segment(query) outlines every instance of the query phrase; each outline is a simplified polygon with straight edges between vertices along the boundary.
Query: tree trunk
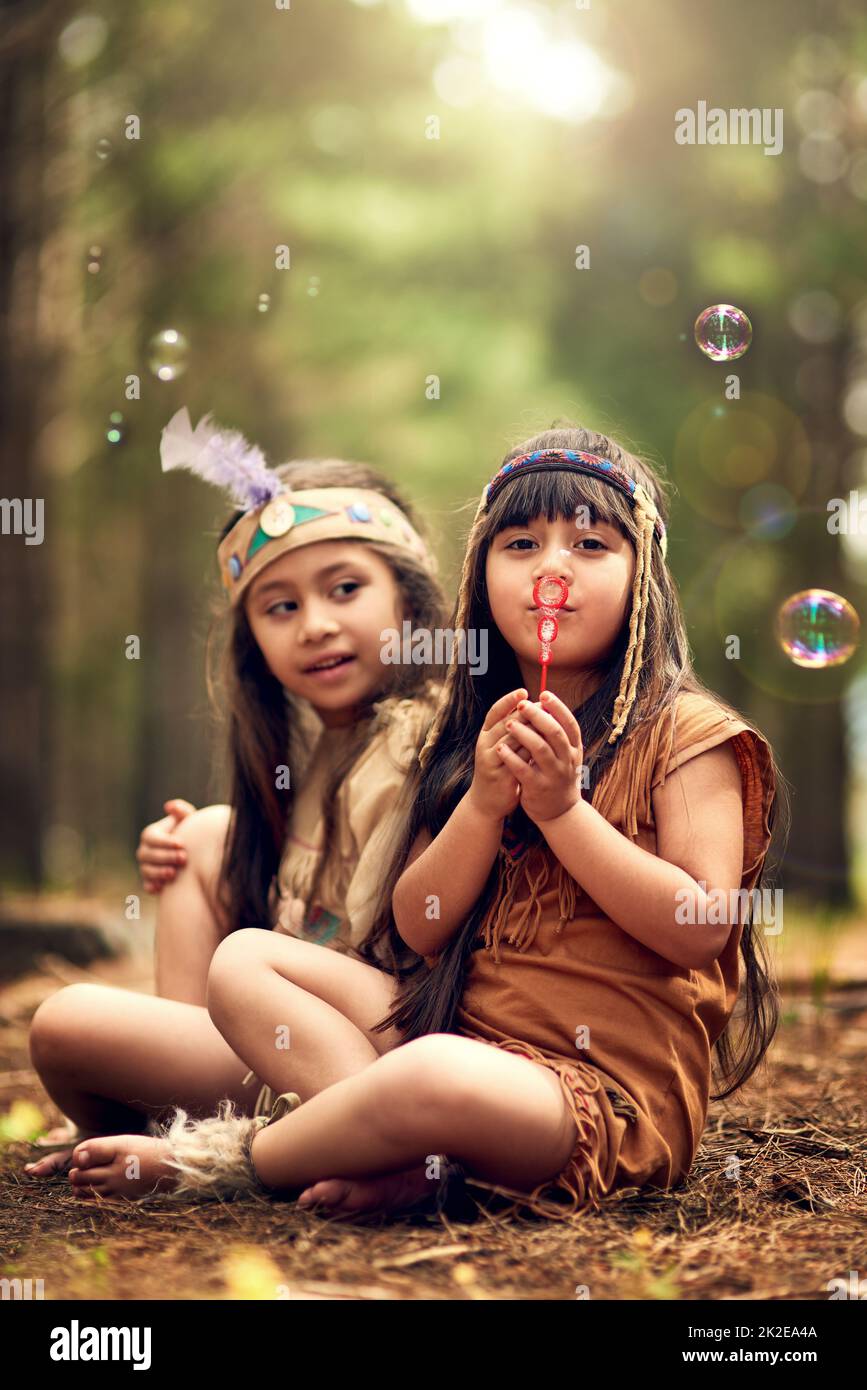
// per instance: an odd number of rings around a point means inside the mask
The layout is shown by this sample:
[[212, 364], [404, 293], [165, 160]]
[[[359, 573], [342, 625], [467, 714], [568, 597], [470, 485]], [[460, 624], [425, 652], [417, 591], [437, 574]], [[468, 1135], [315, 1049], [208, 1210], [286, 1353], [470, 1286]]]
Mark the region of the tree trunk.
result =
[[2, 422], [2, 493], [16, 505], [43, 499], [45, 510], [44, 543], [27, 545], [11, 510], [0, 541], [0, 773], [4, 793], [0, 808], [0, 870], [6, 882], [38, 887], [42, 878], [42, 846], [50, 793], [49, 705], [46, 673], [49, 624], [50, 568], [56, 555], [51, 543], [57, 525], [46, 483], [36, 467], [37, 439], [45, 420], [44, 401], [51, 394], [50, 414], [57, 408], [54, 354], [41, 336], [39, 313], [40, 254], [47, 234], [58, 218], [44, 177], [52, 149], [46, 106], [47, 79], [56, 57], [57, 37], [71, 12], [65, 3], [23, 4], [0, 0], [3, 31], [0, 41], [0, 418]]

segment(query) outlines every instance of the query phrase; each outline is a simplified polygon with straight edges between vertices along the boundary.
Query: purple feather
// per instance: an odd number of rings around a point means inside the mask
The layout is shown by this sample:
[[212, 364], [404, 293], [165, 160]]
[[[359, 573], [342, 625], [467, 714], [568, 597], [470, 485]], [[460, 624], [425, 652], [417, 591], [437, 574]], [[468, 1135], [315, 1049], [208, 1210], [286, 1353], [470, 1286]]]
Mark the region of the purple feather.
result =
[[204, 416], [193, 432], [188, 410], [183, 406], [162, 431], [160, 449], [163, 472], [185, 467], [207, 481], [226, 490], [234, 502], [245, 510], [254, 509], [286, 490], [285, 485], [276, 473], [269, 468], [264, 455], [258, 446], [248, 444], [240, 432], [214, 428], [211, 414]]

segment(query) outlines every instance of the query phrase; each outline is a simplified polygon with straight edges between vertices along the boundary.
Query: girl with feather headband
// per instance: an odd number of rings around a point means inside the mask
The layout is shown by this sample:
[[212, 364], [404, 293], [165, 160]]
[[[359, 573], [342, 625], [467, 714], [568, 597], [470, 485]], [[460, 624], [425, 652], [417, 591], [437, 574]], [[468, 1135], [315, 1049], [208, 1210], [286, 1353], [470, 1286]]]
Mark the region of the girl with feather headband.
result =
[[[225, 1097], [255, 1115], [269, 1114], [276, 1096], [228, 1047], [211, 1022], [206, 1009], [208, 972], [216, 945], [233, 932], [256, 937], [286, 934], [303, 942], [310, 957], [354, 953], [368, 930], [388, 847], [401, 823], [401, 794], [434, 708], [438, 669], [381, 660], [381, 635], [406, 621], [425, 631], [445, 625], [444, 603], [433, 558], [412, 511], [391, 483], [360, 464], [335, 459], [296, 461], [275, 469], [236, 432], [216, 430], [208, 416], [193, 430], [185, 408], [163, 430], [161, 452], [163, 471], [184, 468], [227, 491], [236, 508], [220, 534], [217, 559], [227, 597], [215, 615], [228, 618], [220, 691], [209, 671], [209, 689], [227, 724], [231, 804], [196, 809], [188, 803], [167, 803], [178, 815], [145, 830], [138, 854], [146, 886], [162, 888], [156, 930], [156, 999], [91, 985], [61, 990], [36, 1013], [30, 1047], [46, 1088], [70, 1120], [34, 1146], [49, 1155], [29, 1171], [41, 1177], [66, 1166], [76, 1140], [132, 1128], [137, 1114], [124, 1101], [133, 1095], [150, 1101], [138, 1124], [173, 1100], [185, 1103], [193, 1113], [211, 1115]], [[312, 1084], [342, 1076], [339, 1038]], [[174, 836], [187, 862], [179, 869], [165, 830], [180, 820]]]

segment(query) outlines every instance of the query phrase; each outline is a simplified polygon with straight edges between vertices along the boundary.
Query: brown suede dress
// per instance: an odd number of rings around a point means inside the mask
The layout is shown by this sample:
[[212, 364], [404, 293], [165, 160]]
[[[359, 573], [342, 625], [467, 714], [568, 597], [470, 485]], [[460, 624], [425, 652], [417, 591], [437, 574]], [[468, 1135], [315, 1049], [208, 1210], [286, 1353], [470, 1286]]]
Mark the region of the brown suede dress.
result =
[[[515, 1200], [512, 1209], [527, 1208], [552, 1218], [567, 1216], [622, 1186], [673, 1187], [688, 1174], [705, 1125], [710, 1087], [712, 1047], [726, 1026], [738, 996], [740, 924], [733, 927], [724, 950], [710, 966], [698, 970], [678, 967], [622, 930], [588, 897], [545, 845], [523, 849], [513, 841], [499, 848], [500, 887], [480, 931], [479, 947], [473, 951], [458, 1016], [460, 1032], [536, 1061], [556, 1072], [579, 1134], [573, 1154], [563, 1172], [526, 1195], [480, 1183]], [[770, 815], [776, 789], [770, 745], [763, 737], [704, 693], [682, 692], [656, 722], [629, 738], [595, 789], [591, 802], [610, 823], [648, 852], [657, 853], [651, 791], [681, 764], [731, 738], [742, 776], [744, 846], [741, 888], [751, 892], [760, 874], [771, 840]]]

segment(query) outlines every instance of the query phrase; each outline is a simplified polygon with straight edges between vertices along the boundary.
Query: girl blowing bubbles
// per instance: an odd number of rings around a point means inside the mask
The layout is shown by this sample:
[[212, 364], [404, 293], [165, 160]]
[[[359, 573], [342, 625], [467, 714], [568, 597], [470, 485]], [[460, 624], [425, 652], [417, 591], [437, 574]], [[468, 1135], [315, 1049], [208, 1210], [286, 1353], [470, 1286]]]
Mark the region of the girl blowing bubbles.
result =
[[[77, 985], [62, 989], [38, 1009], [31, 1032], [31, 1054], [48, 1093], [86, 1136], [137, 1132], [174, 1104], [207, 1117], [228, 1097], [244, 1112], [269, 1112], [274, 1098], [236, 1054], [215, 1028], [206, 1009], [208, 967], [218, 942], [240, 926], [246, 939], [272, 936], [268, 926], [299, 936], [313, 980], [320, 957], [353, 953], [368, 930], [380, 884], [381, 866], [396, 828], [403, 826], [398, 800], [435, 706], [431, 669], [382, 663], [380, 633], [407, 620], [430, 629], [443, 624], [443, 601], [430, 556], [407, 507], [391, 484], [360, 465], [334, 460], [288, 464], [274, 471], [236, 435], [211, 430], [203, 420], [193, 435], [185, 410], [163, 431], [163, 467], [185, 466], [230, 489], [237, 506], [222, 534], [218, 555], [230, 603], [224, 674], [232, 803], [187, 814], [180, 829], [189, 863], [161, 895], [157, 928], [157, 998], [101, 986]], [[326, 1056], [311, 1059], [294, 1050], [295, 1082], [309, 1092], [346, 1074], [358, 1064], [351, 1034], [346, 1052], [337, 1033]], [[77, 1145], [70, 1177], [76, 1189], [98, 1190], [94, 1146]], [[66, 1166], [72, 1147], [29, 1166], [32, 1176], [45, 1176]], [[154, 1145], [139, 1134], [144, 1189], [155, 1182]], [[279, 1108], [298, 1101], [291, 1093]]]
[[[515, 1207], [559, 1217], [624, 1185], [670, 1187], [687, 1175], [705, 1123], [715, 1048], [725, 1096], [746, 1081], [774, 1036], [777, 1005], [748, 915], [719, 923], [705, 908], [709, 892], [758, 887], [771, 839], [778, 773], [764, 737], [701, 685], [692, 671], [678, 599], [667, 565], [661, 488], [652, 471], [603, 436], [570, 430], [546, 433], [516, 448], [484, 492], [471, 532], [453, 628], [489, 627], [489, 666], [484, 676], [453, 665], [422, 755], [423, 767], [398, 861], [385, 879], [386, 900], [359, 961], [324, 960], [352, 972], [351, 1010], [344, 1013], [370, 1063], [260, 1128], [223, 1169], [238, 1190], [298, 1191], [301, 1201], [344, 1211], [402, 1205], [418, 1193], [440, 1150], [459, 1161], [476, 1181], [507, 1195]], [[334, 984], [305, 985], [300, 943], [240, 932], [216, 948], [207, 990], [211, 1016], [232, 1048], [277, 1089], [289, 1074], [289, 1058], [274, 1048], [274, 1027], [292, 1022], [293, 1046], [328, 1051], [340, 1008]], [[549, 697], [540, 703], [534, 583], [547, 573], [560, 576], [570, 589], [549, 671]], [[745, 1030], [733, 1041], [728, 1026], [739, 989], [739, 951], [745, 966]], [[425, 958], [406, 970], [397, 956], [406, 945]], [[194, 1158], [184, 1172], [186, 1191], [201, 1189]], [[385, 947], [398, 980], [375, 968]]]
[[[717, 923], [703, 909], [710, 891], [757, 887], [771, 840], [777, 776], [768, 742], [694, 677], [675, 586], [667, 564], [662, 492], [654, 473], [603, 436], [572, 430], [544, 434], [515, 448], [484, 494], [470, 535], [453, 628], [489, 628], [489, 666], [484, 676], [453, 665], [422, 757], [424, 769], [407, 830], [409, 849], [392, 897], [397, 937], [426, 958], [394, 988], [395, 1005], [380, 1025], [383, 1037], [403, 1040], [362, 1072], [322, 1093], [256, 1135], [251, 1151], [254, 1170], [270, 1189], [308, 1183], [307, 1199], [341, 1210], [400, 1203], [417, 1180], [425, 1157], [443, 1150], [483, 1183], [503, 1190], [520, 1206], [558, 1217], [623, 1185], [673, 1186], [687, 1175], [704, 1127], [715, 1047], [725, 1096], [742, 1084], [757, 1066], [775, 1030], [777, 1005], [748, 919]], [[230, 1042], [280, 1081], [266, 1026], [292, 1008], [266, 967], [257, 978], [235, 938], [219, 948], [212, 969], [212, 1015]], [[550, 696], [540, 704], [534, 585], [545, 574], [559, 575], [570, 588], [549, 670]], [[739, 951], [745, 968], [745, 1028], [735, 1041], [727, 1030], [739, 987]], [[384, 913], [367, 949], [394, 937]], [[677, 919], [683, 895], [695, 907], [688, 923]], [[383, 994], [381, 974], [367, 979]]]

